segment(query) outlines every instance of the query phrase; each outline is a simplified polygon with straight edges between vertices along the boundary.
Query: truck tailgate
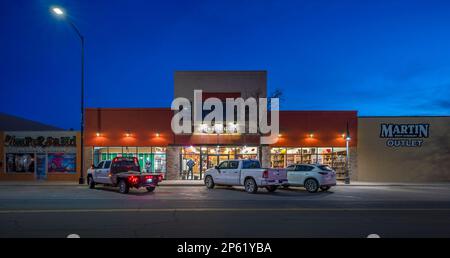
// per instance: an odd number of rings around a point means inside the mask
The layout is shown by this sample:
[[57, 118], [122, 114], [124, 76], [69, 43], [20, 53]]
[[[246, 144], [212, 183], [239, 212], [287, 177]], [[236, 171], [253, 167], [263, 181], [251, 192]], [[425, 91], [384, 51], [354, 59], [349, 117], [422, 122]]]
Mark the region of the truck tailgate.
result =
[[268, 171], [268, 180], [277, 180], [275, 181], [283, 180], [281, 181], [287, 180], [287, 170], [285, 169], [279, 169], [269, 168]]

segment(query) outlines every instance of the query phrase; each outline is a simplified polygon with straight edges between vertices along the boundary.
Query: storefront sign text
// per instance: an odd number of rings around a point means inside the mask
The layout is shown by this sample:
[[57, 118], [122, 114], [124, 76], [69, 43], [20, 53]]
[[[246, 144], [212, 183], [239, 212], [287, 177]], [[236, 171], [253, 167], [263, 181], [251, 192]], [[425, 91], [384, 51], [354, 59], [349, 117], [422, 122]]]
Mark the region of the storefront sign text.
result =
[[386, 147], [421, 147], [423, 144], [423, 138], [429, 138], [430, 126], [429, 124], [381, 124], [380, 131], [380, 138], [389, 138], [386, 142]]
[[42, 136], [34, 137], [18, 137], [14, 135], [6, 135], [4, 141], [4, 146], [9, 147], [76, 147], [76, 136], [52, 137], [46, 137]]

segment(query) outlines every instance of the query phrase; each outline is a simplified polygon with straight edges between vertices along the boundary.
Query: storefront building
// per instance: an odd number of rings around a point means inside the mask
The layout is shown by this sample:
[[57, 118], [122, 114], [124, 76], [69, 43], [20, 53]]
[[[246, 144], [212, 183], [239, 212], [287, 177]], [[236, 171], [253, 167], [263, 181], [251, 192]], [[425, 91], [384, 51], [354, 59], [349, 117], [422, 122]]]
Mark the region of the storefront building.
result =
[[24, 181], [33, 180], [55, 180], [72, 181], [76, 182], [80, 176], [80, 167], [81, 163], [80, 156], [80, 139], [79, 132], [69, 131], [2, 131], [0, 136], [3, 140], [0, 150], [0, 154], [3, 158], [0, 168], [0, 180]]
[[[175, 179], [198, 180], [203, 178], [206, 169], [213, 167], [223, 160], [244, 158], [259, 159], [265, 167], [284, 167], [297, 162], [328, 164], [337, 170], [339, 176], [343, 178], [347, 165], [346, 161], [347, 153], [346, 143], [347, 125], [351, 138], [348, 149], [350, 158], [349, 169], [351, 168], [358, 139], [357, 132], [357, 111], [280, 111], [280, 132], [277, 143], [270, 145], [260, 145], [260, 134], [242, 133], [217, 133], [213, 130], [195, 131], [191, 134], [174, 134], [171, 129], [171, 122], [174, 112], [169, 108], [87, 108], [86, 113], [85, 156], [85, 169], [103, 160], [119, 156], [137, 157], [144, 172], [163, 172], [166, 179]], [[261, 98], [266, 97], [266, 88], [267, 76], [265, 71], [236, 71], [222, 72], [175, 72], [174, 97], [183, 97], [193, 101], [193, 91], [199, 89], [203, 90], [203, 98], [215, 97], [220, 99], [241, 97], [245, 99], [250, 97]], [[189, 166], [193, 161], [194, 167], [189, 171]]]
[[357, 169], [353, 171], [354, 178], [360, 181], [369, 181], [382, 182], [386, 181], [395, 182], [450, 182], [450, 116], [406, 116], [402, 117], [358, 117]]

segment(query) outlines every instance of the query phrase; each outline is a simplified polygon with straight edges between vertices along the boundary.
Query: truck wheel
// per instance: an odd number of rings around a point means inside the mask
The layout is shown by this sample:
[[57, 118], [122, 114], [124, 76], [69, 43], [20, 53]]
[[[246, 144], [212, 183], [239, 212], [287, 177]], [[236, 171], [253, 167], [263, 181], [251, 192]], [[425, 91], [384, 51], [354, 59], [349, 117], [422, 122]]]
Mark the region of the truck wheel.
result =
[[213, 189], [215, 185], [215, 184], [211, 176], [206, 176], [205, 179], [205, 184], [208, 189]]
[[248, 193], [256, 193], [258, 189], [258, 187], [254, 179], [253, 178], [249, 178], [244, 181], [245, 192], [246, 191]]
[[323, 191], [327, 191], [332, 187], [328, 186], [320, 186], [320, 189]]
[[153, 192], [154, 191], [156, 187], [146, 187], [147, 191], [149, 192]]
[[89, 189], [94, 189], [95, 187], [95, 183], [92, 177], [90, 175], [87, 180], [88, 180], [88, 183]]
[[124, 180], [120, 180], [119, 183], [119, 192], [123, 194], [127, 194], [129, 191], [129, 187], [126, 181]]
[[305, 181], [304, 186], [307, 191], [311, 193], [314, 193], [318, 191], [319, 187], [318, 182], [314, 179], [310, 178]]
[[266, 188], [268, 192], [275, 192], [278, 188], [278, 186], [267, 186]]

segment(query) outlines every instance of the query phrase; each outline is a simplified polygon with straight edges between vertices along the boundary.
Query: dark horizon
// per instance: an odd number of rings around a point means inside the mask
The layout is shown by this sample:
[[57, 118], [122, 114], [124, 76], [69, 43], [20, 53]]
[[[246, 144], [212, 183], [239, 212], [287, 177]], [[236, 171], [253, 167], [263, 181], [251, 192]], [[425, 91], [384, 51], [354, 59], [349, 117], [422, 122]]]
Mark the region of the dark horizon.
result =
[[62, 6], [86, 38], [86, 107], [169, 107], [173, 97], [173, 74], [179, 70], [266, 70], [268, 74], [268, 94], [277, 89], [283, 90], [282, 110], [357, 110], [359, 116], [412, 116], [421, 115], [450, 116], [450, 36], [447, 32], [450, 22], [448, 1], [237, 1], [71, 1], [67, 0], [47, 1], [8, 0], [0, 2], [2, 42], [1, 82], [4, 99], [1, 105], [1, 112], [68, 129], [79, 130], [80, 112], [80, 89], [79, 40], [68, 24], [50, 13], [50, 6]]

